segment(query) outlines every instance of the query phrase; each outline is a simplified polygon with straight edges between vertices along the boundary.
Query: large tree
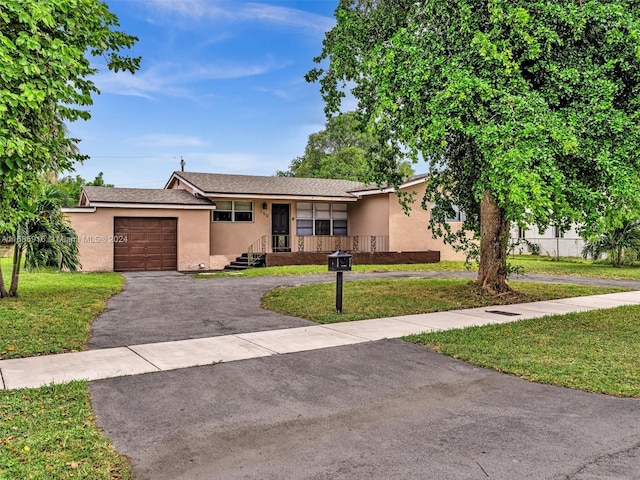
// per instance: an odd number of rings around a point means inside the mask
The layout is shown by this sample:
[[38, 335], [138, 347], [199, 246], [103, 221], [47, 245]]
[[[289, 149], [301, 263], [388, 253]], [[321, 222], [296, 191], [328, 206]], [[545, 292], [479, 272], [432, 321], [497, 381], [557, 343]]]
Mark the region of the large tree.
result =
[[[455, 204], [466, 212], [465, 228], [478, 234], [480, 247], [478, 284], [491, 293], [508, 292], [506, 256], [510, 222], [517, 222], [520, 226], [579, 223], [588, 228], [623, 205], [636, 210], [639, 202], [640, 126], [640, 0], [341, 0], [336, 11], [337, 24], [326, 36], [322, 53], [315, 61], [325, 64], [307, 74], [307, 80], [320, 82], [328, 114], [337, 111], [347, 88], [358, 101], [357, 111], [379, 143], [379, 150], [392, 159], [402, 154], [428, 162], [431, 171], [424, 204], [435, 202], [431, 228], [451, 241], [456, 235], [445, 227], [444, 220]], [[379, 180], [398, 182], [383, 163], [377, 170]]]
[[141, 59], [120, 55], [119, 51], [132, 46], [137, 39], [118, 30], [118, 21], [105, 4], [97, 0], [3, 0], [0, 9], [0, 145], [0, 233], [15, 232], [18, 225], [28, 220], [30, 213], [20, 208], [26, 197], [37, 195], [45, 174], [70, 170], [75, 162], [85, 160], [76, 147], [77, 139], [69, 137], [65, 129], [65, 122], [91, 118], [87, 109], [92, 103], [92, 94], [100, 93], [90, 77], [97, 72], [88, 57], [104, 57], [108, 69], [135, 72]]
[[[276, 176], [344, 179], [358, 181], [366, 181], [370, 178], [367, 156], [374, 142], [370, 133], [361, 129], [361, 125], [355, 112], [346, 112], [330, 117], [325, 124], [325, 129], [310, 135], [303, 155], [294, 159], [286, 171], [277, 171]], [[413, 170], [410, 164], [402, 158], [397, 165], [400, 175], [409, 176], [413, 174]]]

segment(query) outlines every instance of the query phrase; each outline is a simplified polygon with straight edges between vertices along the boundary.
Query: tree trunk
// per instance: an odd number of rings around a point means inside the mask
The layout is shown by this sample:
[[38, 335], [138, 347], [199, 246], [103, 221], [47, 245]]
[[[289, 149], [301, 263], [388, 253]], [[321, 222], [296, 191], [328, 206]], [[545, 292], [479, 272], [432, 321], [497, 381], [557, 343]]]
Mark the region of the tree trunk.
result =
[[506, 284], [507, 272], [507, 250], [510, 232], [509, 233], [510, 224], [504, 217], [504, 211], [499, 208], [489, 192], [485, 192], [481, 201], [481, 209], [480, 228], [481, 232], [480, 249], [480, 258], [478, 276], [476, 282], [485, 291], [494, 295], [510, 292], [510, 287]]
[[9, 297], [8, 292], [4, 283], [4, 276], [2, 271], [1, 264], [0, 265], [0, 298]]
[[23, 246], [16, 243], [14, 246], [14, 250], [12, 270], [11, 284], [7, 296], [12, 297], [17, 296], [18, 284], [19, 283], [20, 267], [22, 256]]

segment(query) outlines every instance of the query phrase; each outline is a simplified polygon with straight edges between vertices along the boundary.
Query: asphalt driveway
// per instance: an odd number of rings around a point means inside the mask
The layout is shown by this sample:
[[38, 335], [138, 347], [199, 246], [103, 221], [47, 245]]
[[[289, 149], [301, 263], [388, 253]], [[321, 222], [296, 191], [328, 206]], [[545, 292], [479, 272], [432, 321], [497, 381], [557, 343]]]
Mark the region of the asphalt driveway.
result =
[[537, 384], [468, 365], [400, 340], [383, 341], [137, 376], [93, 382], [90, 387], [93, 408], [106, 435], [112, 439], [117, 450], [131, 458], [135, 472], [142, 479], [156, 480], [311, 479], [456, 479], [640, 479], [640, 400], [610, 397]]
[[[469, 365], [397, 339], [382, 341], [92, 382], [89, 389], [98, 422], [119, 452], [130, 457], [136, 474], [143, 480], [184, 479], [510, 479], [640, 479], [640, 400], [613, 397], [536, 384]], [[128, 274], [125, 290], [110, 300], [107, 311], [94, 323], [93, 348], [300, 326], [312, 323], [262, 310], [258, 305], [261, 293], [276, 286], [334, 280], [332, 276], [195, 279], [177, 274]], [[419, 276], [412, 273], [384, 276]]]
[[[125, 273], [126, 283], [124, 290], [109, 300], [106, 309], [93, 323], [88, 349], [117, 347], [138, 344], [171, 341], [306, 326], [314, 323], [300, 318], [282, 315], [260, 308], [260, 299], [262, 294], [278, 286], [289, 286], [323, 282], [335, 282], [335, 274], [273, 277], [234, 277], [196, 278], [176, 272], [145, 272], [141, 273]], [[377, 278], [475, 278], [475, 272], [411, 272], [363, 273], [347, 272], [344, 281]], [[565, 283], [585, 283], [620, 286], [640, 290], [640, 282], [572, 277], [552, 277], [537, 275], [528, 275], [516, 278], [520, 280], [545, 281]]]

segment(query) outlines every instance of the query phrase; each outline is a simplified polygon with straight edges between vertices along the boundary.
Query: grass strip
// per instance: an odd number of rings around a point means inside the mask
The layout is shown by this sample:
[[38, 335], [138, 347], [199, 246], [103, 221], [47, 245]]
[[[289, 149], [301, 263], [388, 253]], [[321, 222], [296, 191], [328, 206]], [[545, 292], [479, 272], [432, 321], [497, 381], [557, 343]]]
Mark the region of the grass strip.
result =
[[514, 303], [528, 302], [616, 292], [625, 289], [584, 285], [546, 284], [527, 282], [510, 282], [518, 294], [515, 298], [498, 298], [488, 295], [466, 280], [462, 279], [385, 279], [344, 282], [343, 299], [343, 314], [335, 313], [335, 282], [292, 287], [280, 287], [264, 294], [260, 302], [264, 308], [285, 314], [305, 318], [322, 324], [404, 315]]
[[617, 308], [518, 321], [510, 323], [428, 333], [406, 337], [410, 341], [424, 345], [443, 354], [478, 366], [521, 377], [530, 381], [625, 397], [640, 397], [640, 349], [637, 342], [640, 337], [640, 306], [624, 306]]
[[[558, 260], [553, 257], [522, 255], [509, 257], [508, 262], [513, 266], [522, 267], [524, 274], [538, 274], [591, 277], [613, 279], [640, 280], [640, 266], [636, 265], [614, 266], [610, 264], [575, 258], [562, 258]], [[193, 274], [195, 278], [232, 277], [284, 276], [291, 275], [306, 275], [327, 273], [327, 265], [297, 265], [295, 266], [285, 266], [258, 268], [232, 272], [218, 272]], [[443, 261], [438, 263], [422, 264], [366, 265], [353, 265], [353, 272], [359, 273], [374, 272], [411, 271], [477, 271], [475, 264], [466, 264], [461, 261]], [[512, 279], [518, 279], [515, 274]]]
[[86, 382], [72, 382], [67, 384], [43, 387], [38, 389], [25, 389], [0, 391], [0, 479], [38, 480], [65, 479], [110, 480], [125, 480], [133, 478], [127, 459], [117, 454], [109, 442], [95, 425], [95, 418], [91, 410]]

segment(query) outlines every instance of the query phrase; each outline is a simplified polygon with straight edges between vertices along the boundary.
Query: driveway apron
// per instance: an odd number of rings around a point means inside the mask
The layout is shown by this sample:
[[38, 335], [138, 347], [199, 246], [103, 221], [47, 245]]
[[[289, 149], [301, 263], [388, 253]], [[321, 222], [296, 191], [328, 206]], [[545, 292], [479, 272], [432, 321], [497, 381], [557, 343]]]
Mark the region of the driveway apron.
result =
[[143, 480], [328, 479], [435, 479], [439, 480], [522, 479], [640, 479], [640, 402], [537, 384], [465, 364], [401, 340], [384, 340], [376, 342], [158, 373], [93, 382], [89, 389], [98, 422], [119, 452], [131, 458], [135, 473]]
[[[472, 366], [401, 340], [381, 341], [91, 382], [89, 391], [98, 422], [119, 452], [131, 458], [135, 473], [141, 480], [328, 479], [552, 479], [556, 480], [640, 479], [640, 401], [587, 393], [534, 383]], [[336, 280], [332, 275], [292, 277], [196, 279], [178, 274], [126, 274], [126, 288], [109, 301], [107, 310], [95, 321], [90, 348], [98, 348], [312, 325], [307, 320], [279, 315], [260, 308], [260, 294], [277, 286]], [[383, 277], [461, 277], [460, 273], [387, 273]], [[379, 278], [380, 274], [353, 274], [345, 280]], [[541, 280], [545, 277], [530, 276], [519, 279]], [[622, 282], [587, 282], [618, 285]]]

